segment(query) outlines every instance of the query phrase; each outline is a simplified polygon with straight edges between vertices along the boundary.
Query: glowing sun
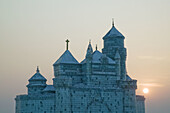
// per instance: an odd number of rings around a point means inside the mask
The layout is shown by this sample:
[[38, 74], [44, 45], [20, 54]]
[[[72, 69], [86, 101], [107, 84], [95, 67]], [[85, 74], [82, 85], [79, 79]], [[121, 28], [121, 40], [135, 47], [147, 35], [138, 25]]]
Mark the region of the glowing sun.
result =
[[149, 89], [148, 88], [144, 88], [143, 91], [146, 95], [149, 91]]

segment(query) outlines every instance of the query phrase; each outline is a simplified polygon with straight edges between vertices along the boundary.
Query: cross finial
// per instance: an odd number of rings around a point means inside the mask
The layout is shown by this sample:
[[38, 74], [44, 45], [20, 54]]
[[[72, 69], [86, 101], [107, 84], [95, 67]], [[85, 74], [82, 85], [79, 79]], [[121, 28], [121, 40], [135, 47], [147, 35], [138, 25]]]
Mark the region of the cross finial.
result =
[[67, 38], [66, 43], [66, 48], [68, 51], [68, 46], [69, 40]]
[[112, 25], [114, 28], [114, 18], [112, 18]]
[[39, 73], [39, 66], [37, 66], [37, 68], [36, 72]]
[[91, 38], [89, 41], [89, 44], [91, 44]]
[[97, 43], [96, 45], [96, 51], [97, 49]]

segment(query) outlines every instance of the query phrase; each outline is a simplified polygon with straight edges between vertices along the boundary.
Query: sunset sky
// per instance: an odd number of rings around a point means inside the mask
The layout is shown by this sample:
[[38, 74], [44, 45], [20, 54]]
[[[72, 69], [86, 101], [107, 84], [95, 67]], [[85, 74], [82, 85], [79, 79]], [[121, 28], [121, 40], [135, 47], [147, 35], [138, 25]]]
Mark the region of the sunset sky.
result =
[[[14, 113], [15, 109], [15, 103], [14, 99], [16, 95], [28, 93], [26, 86], [28, 83], [28, 79], [36, 72], [36, 66], [40, 66], [40, 72], [48, 79], [47, 83], [52, 84], [53, 72], [53, 64], [65, 50], [65, 40], [70, 39], [69, 49], [77, 60], [80, 62], [85, 58], [85, 54], [89, 40], [91, 39], [93, 48], [95, 48], [96, 43], [100, 51], [103, 47], [103, 42], [102, 38], [110, 29], [112, 25], [112, 17], [115, 21], [115, 26], [125, 37], [125, 46], [127, 49], [127, 72], [132, 78], [138, 80], [137, 84], [138, 84], [137, 94], [144, 95], [146, 98], [146, 113], [169, 113], [170, 109], [170, 0], [0, 0], [0, 91], [0, 113]], [[145, 94], [141, 91], [145, 88], [149, 88], [149, 93]]]

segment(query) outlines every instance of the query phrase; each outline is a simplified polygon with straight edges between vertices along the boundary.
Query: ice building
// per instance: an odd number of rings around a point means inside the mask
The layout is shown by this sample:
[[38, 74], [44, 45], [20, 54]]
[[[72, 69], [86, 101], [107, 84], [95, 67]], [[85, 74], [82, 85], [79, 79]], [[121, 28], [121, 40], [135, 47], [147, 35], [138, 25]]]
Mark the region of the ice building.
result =
[[104, 43], [104, 47], [101, 53], [96, 47], [94, 51], [90, 41], [87, 48], [86, 55], [83, 61], [79, 63], [74, 57], [68, 48], [68, 44], [69, 40], [66, 40], [67, 46], [65, 51], [57, 61], [53, 64], [54, 72], [53, 85], [46, 85], [46, 79], [40, 72], [38, 66], [36, 72], [29, 80], [29, 84], [27, 85], [28, 93], [24, 95], [17, 95], [15, 99], [16, 101], [16, 113], [145, 113], [145, 98], [142, 96], [136, 95], [137, 84], [137, 80], [132, 79], [126, 72], [126, 58], [127, 54], [126, 49], [124, 46], [124, 41], [125, 37], [117, 30], [113, 23], [112, 27], [109, 31], [103, 38]]

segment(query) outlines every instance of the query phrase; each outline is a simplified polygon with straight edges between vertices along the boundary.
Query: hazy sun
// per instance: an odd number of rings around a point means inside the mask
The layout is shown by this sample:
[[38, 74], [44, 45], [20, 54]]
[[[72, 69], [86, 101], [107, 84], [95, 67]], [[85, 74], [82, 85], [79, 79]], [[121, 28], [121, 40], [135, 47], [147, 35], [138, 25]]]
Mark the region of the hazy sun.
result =
[[144, 88], [143, 91], [146, 95], [149, 91], [149, 89], [148, 88]]

